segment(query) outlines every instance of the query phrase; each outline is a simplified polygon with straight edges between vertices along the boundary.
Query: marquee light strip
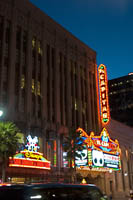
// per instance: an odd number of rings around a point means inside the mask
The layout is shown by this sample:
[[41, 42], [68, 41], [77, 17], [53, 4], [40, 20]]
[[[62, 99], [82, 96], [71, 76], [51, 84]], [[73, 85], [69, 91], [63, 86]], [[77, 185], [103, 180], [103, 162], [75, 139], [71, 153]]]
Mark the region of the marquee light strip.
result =
[[100, 99], [101, 115], [101, 120], [103, 125], [107, 124], [109, 122], [110, 118], [109, 104], [108, 95], [108, 90], [107, 73], [106, 66], [102, 64], [98, 67], [99, 81], [99, 85], [100, 95]]
[[48, 167], [44, 167], [34, 166], [30, 165], [32, 166], [28, 165], [30, 166], [25, 165], [13, 164], [8, 165], [11, 167], [16, 167], [27, 168], [40, 169], [46, 169], [50, 170], [50, 168]]
[[49, 169], [50, 171], [50, 164], [49, 162], [41, 161], [34, 160], [22, 158], [9, 158], [9, 167], [19, 167], [23, 168], [21, 167], [29, 168], [44, 169]]

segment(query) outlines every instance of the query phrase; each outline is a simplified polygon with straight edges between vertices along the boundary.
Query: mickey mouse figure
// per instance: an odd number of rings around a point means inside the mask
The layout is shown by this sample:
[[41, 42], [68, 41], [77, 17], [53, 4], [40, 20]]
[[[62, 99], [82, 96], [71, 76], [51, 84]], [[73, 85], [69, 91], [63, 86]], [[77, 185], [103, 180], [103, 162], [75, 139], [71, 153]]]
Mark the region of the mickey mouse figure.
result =
[[27, 145], [25, 145], [28, 149], [28, 151], [37, 152], [37, 151], [39, 148], [38, 143], [37, 145], [38, 141], [38, 137], [37, 139], [36, 135], [33, 139], [30, 134], [29, 136], [28, 134], [27, 138], [28, 142], [27, 141]]

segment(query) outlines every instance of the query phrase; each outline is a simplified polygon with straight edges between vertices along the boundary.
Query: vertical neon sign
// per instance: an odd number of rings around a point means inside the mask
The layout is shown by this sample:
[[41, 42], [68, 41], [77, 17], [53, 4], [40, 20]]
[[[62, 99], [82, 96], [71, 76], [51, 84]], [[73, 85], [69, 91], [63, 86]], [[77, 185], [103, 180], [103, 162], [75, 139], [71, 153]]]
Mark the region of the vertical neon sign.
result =
[[56, 140], [54, 140], [54, 166], [56, 167], [57, 162], [56, 164], [57, 161], [56, 156], [57, 145], [56, 144]]
[[99, 85], [100, 95], [100, 99], [101, 115], [101, 120], [103, 125], [107, 124], [109, 122], [110, 118], [109, 104], [108, 99], [108, 93], [107, 78], [107, 71], [105, 65], [101, 64], [98, 69], [99, 79]]

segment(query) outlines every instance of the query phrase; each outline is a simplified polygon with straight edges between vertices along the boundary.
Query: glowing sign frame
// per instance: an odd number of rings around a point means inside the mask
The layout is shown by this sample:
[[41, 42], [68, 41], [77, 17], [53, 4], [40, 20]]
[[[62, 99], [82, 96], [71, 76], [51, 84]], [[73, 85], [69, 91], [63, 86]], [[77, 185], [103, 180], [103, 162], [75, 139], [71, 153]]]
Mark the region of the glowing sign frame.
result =
[[109, 122], [110, 118], [110, 112], [109, 105], [108, 94], [107, 73], [106, 66], [102, 64], [98, 67], [99, 83], [100, 96], [100, 100], [101, 116], [101, 120], [103, 125], [107, 124]]
[[[80, 133], [80, 137], [83, 137], [84, 139], [84, 144], [86, 144], [88, 152], [88, 166], [91, 168], [95, 168], [93, 161], [93, 157], [92, 155], [94, 150], [98, 152], [102, 152], [103, 155], [106, 160], [108, 159], [113, 160], [116, 162], [117, 160], [117, 163], [118, 167], [113, 167], [113, 163], [112, 166], [112, 168], [110, 163], [107, 164], [108, 167], [103, 166], [105, 167], [103, 168], [110, 169], [119, 170], [121, 169], [121, 165], [120, 156], [121, 150], [119, 146], [118, 140], [113, 141], [110, 137], [108, 132], [106, 128], [103, 128], [101, 132], [100, 136], [94, 136], [94, 132], [92, 132], [91, 131], [90, 136], [81, 128], [78, 128], [76, 132]], [[84, 166], [81, 167], [84, 168]]]
[[17, 154], [12, 158], [11, 156], [9, 159], [9, 167], [18, 167], [31, 168], [42, 169], [46, 169], [50, 170], [50, 161], [49, 161], [43, 157], [43, 154], [38, 152], [33, 152], [26, 150], [24, 150]]

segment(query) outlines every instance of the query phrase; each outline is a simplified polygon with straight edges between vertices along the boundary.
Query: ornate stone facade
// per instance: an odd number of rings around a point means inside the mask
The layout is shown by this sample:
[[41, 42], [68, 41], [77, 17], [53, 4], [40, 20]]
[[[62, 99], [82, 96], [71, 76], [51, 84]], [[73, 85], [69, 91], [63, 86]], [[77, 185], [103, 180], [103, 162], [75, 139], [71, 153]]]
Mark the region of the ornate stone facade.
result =
[[[16, 0], [0, 0], [0, 73], [0, 105], [4, 112], [3, 120], [12, 120], [18, 125], [25, 136], [29, 133], [40, 137], [41, 145], [41, 151], [43, 151], [45, 157], [51, 160], [52, 166], [56, 168], [58, 172], [63, 167], [62, 146], [63, 136], [68, 133], [70, 127], [82, 127], [86, 130], [99, 132], [98, 106], [96, 72], [97, 68], [96, 63], [96, 52], [90, 48], [54, 21], [40, 10], [33, 5], [27, 0], [20, 1]], [[54, 152], [54, 145], [56, 141], [56, 152]], [[56, 153], [56, 160], [53, 159]]]

